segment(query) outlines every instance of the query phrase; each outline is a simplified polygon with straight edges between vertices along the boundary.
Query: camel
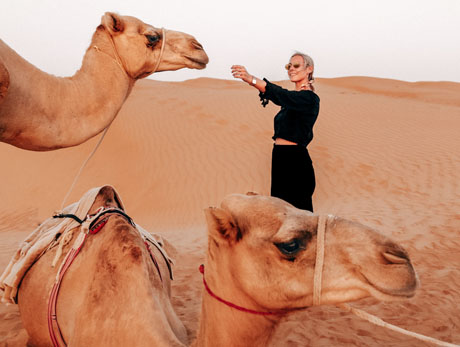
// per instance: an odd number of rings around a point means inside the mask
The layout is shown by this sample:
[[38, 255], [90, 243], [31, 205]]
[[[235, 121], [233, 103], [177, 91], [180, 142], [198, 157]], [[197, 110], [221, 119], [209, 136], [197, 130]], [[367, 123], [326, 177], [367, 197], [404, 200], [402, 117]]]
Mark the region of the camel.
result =
[[[314, 305], [314, 278], [317, 246], [318, 215], [298, 209], [278, 198], [256, 195], [232, 194], [223, 200], [220, 208], [211, 208], [206, 211], [208, 227], [208, 248], [203, 274], [205, 289], [203, 295], [199, 330], [192, 346], [206, 347], [211, 346], [267, 346], [276, 328], [283, 316]], [[405, 250], [381, 234], [363, 225], [336, 217], [330, 217], [326, 227], [320, 301], [321, 305], [340, 304], [371, 296], [379, 300], [396, 300], [412, 297], [418, 285], [418, 279]]]
[[[170, 271], [166, 259], [156, 247], [151, 246], [149, 252], [139, 233], [122, 214], [108, 214], [109, 218], [106, 223], [96, 234], [88, 236], [79, 253], [63, 277], [56, 303], [56, 314], [59, 330], [53, 324], [58, 343], [60, 339], [59, 329], [63, 338], [62, 344], [77, 346], [184, 346], [188, 344], [187, 332], [173, 309], [170, 299], [171, 293]], [[50, 267], [59, 247], [54, 247], [39, 258], [25, 275], [19, 288], [17, 298], [22, 322], [29, 336], [28, 346], [46, 346], [53, 345], [48, 328], [48, 308], [50, 293], [55, 281], [59, 266]], [[121, 207], [114, 196], [114, 190], [108, 186], [102, 188], [90, 210], [89, 216], [101, 208]], [[64, 250], [57, 264], [59, 265], [77, 236], [75, 234]], [[163, 246], [170, 255], [175, 250], [163, 239]], [[151, 251], [158, 267], [152, 262]]]
[[0, 141], [23, 149], [35, 151], [48, 151], [78, 145], [95, 136], [108, 127], [115, 118], [130, 93], [135, 82], [155, 72], [177, 70], [183, 68], [204, 69], [209, 60], [201, 44], [191, 35], [175, 31], [156, 28], [133, 17], [107, 12], [102, 17], [101, 23], [97, 28], [92, 38], [91, 43], [84, 56], [81, 68], [71, 77], [60, 78], [43, 72], [25, 60], [0, 39]]
[[[208, 246], [203, 273], [204, 286], [199, 329], [191, 346], [267, 346], [282, 317], [314, 305], [314, 278], [317, 248], [316, 241], [319, 228], [319, 216], [297, 208], [277, 198], [259, 195], [232, 194], [224, 198], [219, 208], [213, 207], [205, 210], [208, 232]], [[175, 346], [187, 343], [183, 327], [171, 307], [168, 295], [161, 287], [160, 281], [138, 234], [123, 217], [114, 215], [99, 233], [90, 237], [64, 278], [57, 303], [57, 315], [63, 336], [68, 345], [106, 346], [110, 345], [157, 346]], [[417, 276], [404, 249], [381, 234], [363, 225], [337, 217], [328, 219], [325, 231], [324, 268], [322, 272], [320, 303], [327, 305], [348, 302], [371, 296], [381, 300], [399, 300], [412, 297], [418, 285]], [[50, 345], [50, 340], [46, 321], [47, 301], [57, 270], [50, 271], [50, 264], [55, 252], [51, 251], [40, 258], [24, 277], [18, 293], [18, 302], [24, 326], [30, 336], [29, 345]], [[102, 198], [102, 205], [106, 206], [114, 202], [113, 195]], [[167, 268], [161, 263], [161, 273], [167, 273]], [[101, 204], [95, 204], [93, 211]]]

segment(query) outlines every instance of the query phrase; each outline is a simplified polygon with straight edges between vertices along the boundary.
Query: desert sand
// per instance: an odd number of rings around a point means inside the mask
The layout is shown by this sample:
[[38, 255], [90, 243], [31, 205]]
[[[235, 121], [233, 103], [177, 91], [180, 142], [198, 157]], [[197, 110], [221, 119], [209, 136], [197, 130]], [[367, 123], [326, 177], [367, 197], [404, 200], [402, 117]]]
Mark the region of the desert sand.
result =
[[[321, 109], [313, 140], [309, 147], [317, 177], [317, 187], [314, 197], [315, 212], [334, 214], [369, 225], [398, 241], [408, 250], [421, 282], [417, 296], [406, 301], [379, 303], [371, 298], [352, 304], [403, 328], [449, 342], [460, 344], [460, 84], [448, 82], [410, 82], [364, 77], [317, 79], [316, 88], [321, 100]], [[273, 118], [278, 108], [271, 103], [264, 109], [260, 104], [257, 91], [238, 81], [203, 78], [181, 82], [139, 81], [111, 127], [97, 152], [87, 165], [66, 204], [77, 201], [88, 189], [105, 184], [113, 185], [121, 195], [128, 214], [138, 223], [152, 232], [161, 234], [176, 246], [178, 253], [173, 286], [173, 305], [193, 338], [198, 325], [202, 282], [198, 267], [204, 258], [207, 239], [203, 208], [217, 206], [226, 194], [252, 191], [269, 195]], [[80, 146], [51, 152], [30, 152], [0, 143], [0, 271], [3, 271], [20, 242], [39, 224], [58, 210], [78, 170], [100, 138], [96, 137]], [[277, 332], [272, 346], [431, 346], [415, 339], [375, 326], [335, 307], [314, 307], [284, 319]], [[16, 305], [0, 304], [0, 346], [24, 346], [27, 340]], [[291, 87], [289, 82], [282, 80], [281, 85]]]

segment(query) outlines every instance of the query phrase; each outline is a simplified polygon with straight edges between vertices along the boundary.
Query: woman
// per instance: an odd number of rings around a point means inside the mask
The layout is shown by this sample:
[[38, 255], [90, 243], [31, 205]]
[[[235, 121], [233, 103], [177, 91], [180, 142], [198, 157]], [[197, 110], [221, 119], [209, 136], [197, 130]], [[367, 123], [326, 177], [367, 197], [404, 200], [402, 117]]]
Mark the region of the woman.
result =
[[265, 79], [261, 80], [249, 74], [244, 66], [236, 65], [231, 67], [233, 76], [246, 82], [260, 91], [259, 95], [264, 107], [268, 104], [269, 100], [282, 107], [274, 119], [274, 145], [272, 155], [272, 168], [271, 195], [283, 199], [298, 208], [308, 210], [313, 212], [312, 197], [316, 184], [313, 166], [307, 148], [313, 137], [313, 127], [319, 112], [319, 98], [314, 92], [313, 79], [314, 63], [308, 55], [298, 52], [292, 55], [289, 62], [286, 66], [290, 80], [295, 84], [295, 91], [288, 90], [272, 83]]

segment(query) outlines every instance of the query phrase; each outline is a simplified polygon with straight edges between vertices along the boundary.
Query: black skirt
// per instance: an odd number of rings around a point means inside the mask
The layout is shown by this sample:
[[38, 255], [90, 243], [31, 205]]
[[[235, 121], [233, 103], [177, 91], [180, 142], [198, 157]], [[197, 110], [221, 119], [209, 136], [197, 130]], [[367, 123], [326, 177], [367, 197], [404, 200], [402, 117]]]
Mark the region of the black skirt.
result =
[[274, 145], [272, 153], [272, 166], [271, 195], [282, 199], [300, 209], [304, 209], [313, 212], [312, 197], [316, 184], [314, 171], [311, 158], [306, 147], [291, 145]]

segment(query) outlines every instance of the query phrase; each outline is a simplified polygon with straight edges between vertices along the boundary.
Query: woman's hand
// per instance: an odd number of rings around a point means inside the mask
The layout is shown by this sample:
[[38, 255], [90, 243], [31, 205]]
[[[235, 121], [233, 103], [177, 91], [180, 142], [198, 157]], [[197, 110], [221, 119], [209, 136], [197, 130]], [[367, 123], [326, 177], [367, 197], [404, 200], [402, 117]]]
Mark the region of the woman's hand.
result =
[[257, 89], [261, 92], [263, 93], [265, 92], [265, 88], [267, 84], [264, 80], [261, 80], [252, 75], [249, 74], [244, 66], [238, 65], [234, 65], [231, 67], [231, 71], [234, 78], [238, 78], [249, 84]]
[[238, 78], [242, 80], [247, 83], [251, 83], [253, 78], [253, 76], [249, 74], [244, 66], [238, 65], [233, 65], [231, 68], [232, 74], [234, 78]]

